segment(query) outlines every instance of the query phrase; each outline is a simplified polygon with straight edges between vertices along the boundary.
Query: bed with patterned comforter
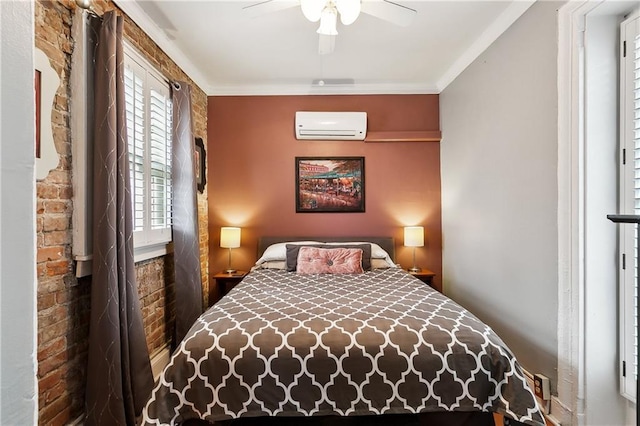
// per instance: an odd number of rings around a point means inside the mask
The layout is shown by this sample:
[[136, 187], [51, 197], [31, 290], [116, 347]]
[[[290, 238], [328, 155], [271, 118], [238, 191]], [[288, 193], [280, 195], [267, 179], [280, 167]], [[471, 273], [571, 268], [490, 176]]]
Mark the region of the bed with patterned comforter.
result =
[[345, 416], [446, 411], [472, 411], [495, 412], [529, 425], [545, 425], [537, 403], [514, 356], [498, 336], [486, 325], [453, 301], [399, 268], [387, 268], [356, 274], [299, 274], [282, 270], [262, 269], [254, 270], [226, 296], [201, 316], [178, 347], [161, 376], [144, 410], [144, 425], [175, 424], [195, 418], [213, 421], [252, 416]]

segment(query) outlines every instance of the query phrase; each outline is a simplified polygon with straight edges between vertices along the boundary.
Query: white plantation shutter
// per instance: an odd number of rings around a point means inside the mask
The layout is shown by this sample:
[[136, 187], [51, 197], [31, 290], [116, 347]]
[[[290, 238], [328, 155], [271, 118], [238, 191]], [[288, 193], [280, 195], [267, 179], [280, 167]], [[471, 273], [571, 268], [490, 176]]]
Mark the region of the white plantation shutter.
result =
[[172, 205], [171, 170], [172, 106], [168, 82], [149, 64], [130, 47], [125, 44], [125, 93], [132, 203], [134, 218], [134, 246], [136, 250], [136, 261], [166, 253], [166, 243], [171, 240], [171, 209]]
[[[621, 24], [622, 53], [621, 58], [621, 146], [623, 150], [623, 165], [621, 169], [621, 198], [621, 213], [640, 215], [640, 15], [637, 11]], [[636, 226], [625, 225], [621, 227], [621, 250], [623, 257], [622, 268], [620, 272], [620, 337], [622, 366], [621, 367], [621, 394], [635, 402], [637, 374], [638, 292], [637, 284], [638, 268], [637, 250], [638, 244]]]
[[141, 72], [139, 69], [137, 75], [129, 65], [125, 70], [125, 94], [127, 125], [128, 148], [129, 152], [130, 176], [130, 187], [132, 194], [132, 202], [134, 213], [134, 231], [142, 231], [144, 228], [144, 199], [145, 195], [144, 172], [144, 109], [143, 80], [140, 76]]
[[171, 224], [171, 144], [172, 114], [171, 103], [167, 93], [163, 94], [151, 87], [150, 94], [150, 171], [151, 182], [150, 209], [151, 229], [155, 230], [168, 228]]

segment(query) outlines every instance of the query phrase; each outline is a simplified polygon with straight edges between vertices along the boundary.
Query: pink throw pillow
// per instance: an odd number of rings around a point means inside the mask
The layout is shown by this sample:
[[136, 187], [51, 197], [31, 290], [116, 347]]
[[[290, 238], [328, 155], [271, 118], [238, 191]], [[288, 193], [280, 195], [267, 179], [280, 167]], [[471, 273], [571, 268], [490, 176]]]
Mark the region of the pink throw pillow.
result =
[[299, 251], [297, 262], [297, 273], [304, 274], [348, 274], [363, 273], [362, 262], [363, 249], [349, 248], [341, 248], [329, 249], [310, 247], [302, 247]]

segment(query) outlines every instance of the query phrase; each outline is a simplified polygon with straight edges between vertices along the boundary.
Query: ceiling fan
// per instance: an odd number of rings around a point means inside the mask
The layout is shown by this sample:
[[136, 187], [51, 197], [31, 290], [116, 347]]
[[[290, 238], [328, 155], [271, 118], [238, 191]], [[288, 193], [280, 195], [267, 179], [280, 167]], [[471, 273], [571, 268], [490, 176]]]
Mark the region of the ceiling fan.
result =
[[333, 52], [335, 47], [335, 37], [338, 33], [337, 28], [338, 14], [343, 25], [349, 25], [356, 21], [361, 12], [368, 14], [400, 26], [409, 26], [412, 22], [418, 11], [389, 0], [297, 0], [293, 1], [283, 0], [265, 0], [242, 8], [254, 17], [296, 6], [300, 7], [304, 16], [311, 22], [321, 22], [317, 32], [319, 36], [319, 54], [327, 54]]

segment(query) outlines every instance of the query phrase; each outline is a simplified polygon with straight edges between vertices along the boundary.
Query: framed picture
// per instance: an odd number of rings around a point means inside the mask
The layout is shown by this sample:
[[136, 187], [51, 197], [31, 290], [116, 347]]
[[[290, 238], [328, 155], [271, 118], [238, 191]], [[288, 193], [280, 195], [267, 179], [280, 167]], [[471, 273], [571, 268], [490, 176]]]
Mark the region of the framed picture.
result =
[[314, 213], [319, 212], [365, 212], [365, 204], [364, 157], [295, 157], [296, 179], [295, 183], [296, 199], [296, 212]]
[[195, 137], [195, 153], [194, 157], [195, 169], [195, 176], [196, 180], [197, 188], [200, 193], [203, 193], [206, 183], [206, 152], [204, 146], [203, 139], [199, 137]]

